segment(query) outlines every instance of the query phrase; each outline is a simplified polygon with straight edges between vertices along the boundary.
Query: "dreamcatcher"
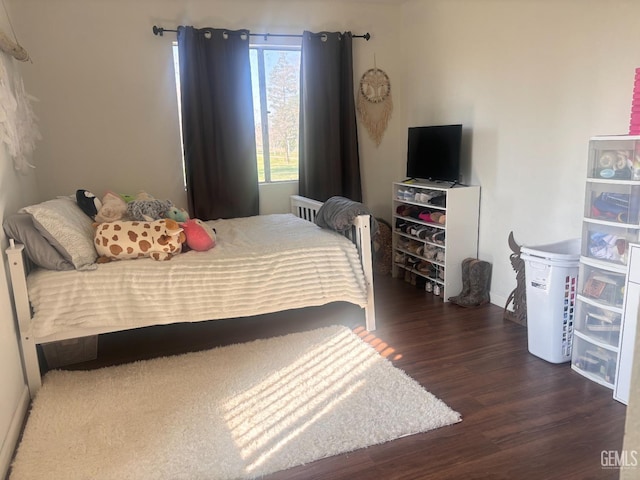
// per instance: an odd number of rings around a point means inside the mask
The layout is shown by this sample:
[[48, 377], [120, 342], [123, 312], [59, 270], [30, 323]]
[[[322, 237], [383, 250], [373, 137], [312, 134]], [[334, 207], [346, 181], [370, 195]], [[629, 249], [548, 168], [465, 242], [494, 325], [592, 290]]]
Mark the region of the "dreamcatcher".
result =
[[381, 142], [382, 137], [390, 119], [393, 107], [391, 92], [391, 87], [389, 78], [385, 72], [377, 68], [374, 60], [374, 68], [365, 72], [361, 78], [357, 103], [357, 109], [366, 128], [371, 138], [378, 147]]
[[31, 105], [36, 99], [26, 92], [21, 78], [17, 72], [11, 78], [6, 67], [4, 55], [0, 55], [0, 146], [5, 143], [8, 154], [13, 158], [15, 170], [26, 174], [30, 168], [35, 168], [28, 160], [35, 149], [35, 142], [41, 139], [37, 124], [37, 118]]
[[[15, 68], [9, 63], [10, 59], [6, 55], [0, 54], [0, 146], [5, 145], [9, 155], [13, 158], [15, 169], [24, 174], [34, 167], [28, 160], [35, 149], [35, 142], [41, 139], [37, 124], [37, 118], [31, 105], [36, 99], [26, 92], [21, 77]], [[18, 42], [11, 26], [15, 41], [7, 37], [4, 33], [0, 32], [0, 50], [20, 61], [29, 61], [29, 55]], [[10, 78], [9, 74], [11, 70], [16, 72]], [[5, 7], [5, 14], [9, 17]]]

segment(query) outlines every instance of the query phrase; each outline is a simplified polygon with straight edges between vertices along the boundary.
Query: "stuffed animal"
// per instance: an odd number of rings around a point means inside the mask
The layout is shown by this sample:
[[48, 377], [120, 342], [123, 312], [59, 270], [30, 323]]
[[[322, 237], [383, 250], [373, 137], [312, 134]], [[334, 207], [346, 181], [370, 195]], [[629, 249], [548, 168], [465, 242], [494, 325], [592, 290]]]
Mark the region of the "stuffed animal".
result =
[[96, 215], [102, 206], [101, 202], [94, 194], [87, 190], [83, 189], [76, 190], [76, 201], [81, 210], [91, 218], [94, 219]]
[[169, 219], [164, 219], [151, 222], [129, 221], [118, 221], [103, 223], [97, 226], [94, 239], [96, 250], [99, 256], [97, 263], [106, 263], [112, 260], [131, 259], [143, 257], [150, 257], [156, 260], [168, 260], [182, 251], [182, 245], [186, 240], [185, 234], [178, 223]]
[[139, 191], [136, 195], [132, 200], [153, 200], [156, 198], [145, 191]]
[[216, 243], [216, 235], [215, 230], [204, 222], [198, 219], [190, 219], [180, 225], [182, 227], [186, 236], [186, 243], [191, 250], [200, 251], [206, 251], [214, 247]]
[[135, 200], [127, 203], [127, 215], [131, 220], [150, 221], [166, 218], [166, 213], [173, 208], [173, 203], [169, 200], [162, 200], [153, 199], [149, 200]]
[[174, 206], [168, 210], [165, 214], [165, 218], [169, 218], [179, 223], [183, 223], [189, 220], [189, 216], [186, 210]]
[[101, 207], [95, 217], [95, 221], [98, 223], [111, 222], [123, 219], [127, 211], [127, 204], [121, 196], [112, 192], [107, 192], [103, 198]]

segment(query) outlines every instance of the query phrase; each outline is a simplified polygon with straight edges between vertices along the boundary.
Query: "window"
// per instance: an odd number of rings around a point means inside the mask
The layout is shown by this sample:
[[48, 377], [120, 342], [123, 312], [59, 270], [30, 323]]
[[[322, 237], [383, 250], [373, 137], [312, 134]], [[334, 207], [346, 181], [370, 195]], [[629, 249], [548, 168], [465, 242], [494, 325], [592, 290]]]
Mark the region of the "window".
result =
[[277, 47], [257, 45], [250, 48], [255, 126], [259, 182], [293, 181], [298, 179], [299, 88], [300, 52], [299, 47]]
[[[281, 46], [251, 45], [250, 50], [250, 59], [252, 82], [258, 175], [259, 181], [263, 183], [298, 180], [299, 91], [300, 46]], [[173, 48], [174, 63], [178, 96], [179, 115], [181, 115], [178, 49], [176, 42]]]
[[180, 87], [179, 52], [177, 42], [173, 42], [173, 54], [176, 90], [179, 122], [180, 128], [181, 153], [182, 161], [183, 185], [186, 191], [186, 166], [184, 160], [184, 146], [182, 126], [182, 115], [181, 98]]

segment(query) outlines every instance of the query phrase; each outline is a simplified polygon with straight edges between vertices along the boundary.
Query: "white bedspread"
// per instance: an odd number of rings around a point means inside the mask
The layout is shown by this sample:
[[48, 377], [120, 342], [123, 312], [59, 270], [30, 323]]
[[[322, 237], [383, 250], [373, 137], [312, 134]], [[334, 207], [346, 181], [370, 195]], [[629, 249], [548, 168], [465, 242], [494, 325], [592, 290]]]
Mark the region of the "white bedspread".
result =
[[355, 245], [344, 237], [289, 214], [278, 214], [209, 222], [217, 230], [217, 245], [207, 252], [190, 251], [163, 262], [148, 259], [124, 260], [101, 265], [94, 271], [58, 271], [36, 270], [28, 276], [29, 295], [34, 311], [31, 334], [38, 338], [71, 330], [94, 327], [116, 330], [152, 325], [240, 317], [342, 301], [353, 303], [362, 307], [366, 306], [366, 284]]

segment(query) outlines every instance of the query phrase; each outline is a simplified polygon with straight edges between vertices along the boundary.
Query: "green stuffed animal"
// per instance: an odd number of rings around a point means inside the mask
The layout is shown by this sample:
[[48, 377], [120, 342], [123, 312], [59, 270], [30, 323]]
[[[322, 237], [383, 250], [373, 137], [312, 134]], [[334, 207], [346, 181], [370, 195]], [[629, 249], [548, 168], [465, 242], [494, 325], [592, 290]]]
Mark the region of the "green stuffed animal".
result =
[[174, 206], [167, 210], [166, 214], [166, 218], [172, 219], [179, 223], [186, 222], [189, 218], [188, 212], [184, 209], [183, 209]]

